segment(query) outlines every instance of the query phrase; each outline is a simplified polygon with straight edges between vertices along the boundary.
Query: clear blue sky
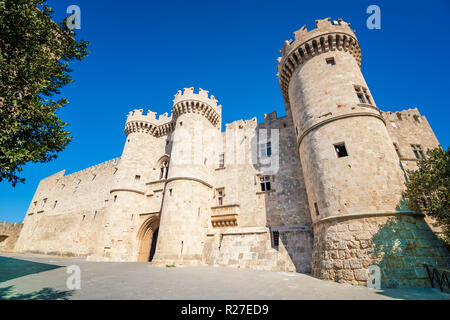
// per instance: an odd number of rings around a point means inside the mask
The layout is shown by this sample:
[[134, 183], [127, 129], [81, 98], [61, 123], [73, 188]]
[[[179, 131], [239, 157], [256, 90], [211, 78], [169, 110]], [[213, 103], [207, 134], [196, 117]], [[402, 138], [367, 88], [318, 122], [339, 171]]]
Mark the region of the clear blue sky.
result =
[[[135, 108], [150, 109], [159, 113], [170, 112], [173, 96], [180, 88], [193, 86], [209, 90], [223, 106], [223, 123], [256, 117], [262, 122], [263, 114], [276, 110], [280, 116], [285, 114], [283, 102], [276, 75], [276, 60], [284, 41], [293, 38], [293, 33], [305, 24], [312, 30], [316, 19], [329, 17], [350, 22], [359, 40], [362, 50], [362, 70], [379, 109], [394, 111], [416, 107], [426, 116], [442, 146], [446, 148], [450, 142], [449, 118], [450, 30], [450, 0], [430, 1], [305, 1], [230, 1], [172, 1], [50, 0], [49, 4], [55, 9], [55, 20], [62, 20], [69, 5], [76, 4], [81, 8], [81, 28], [77, 37], [90, 41], [90, 54], [84, 61], [72, 63], [74, 83], [65, 87], [62, 93], [70, 102], [59, 115], [68, 124], [74, 140], [59, 156], [57, 160], [46, 164], [28, 164], [22, 174], [27, 183], [12, 187], [6, 182], [0, 183], [0, 221], [21, 222], [40, 180], [63, 169], [68, 174], [116, 157], [120, 157], [125, 140], [123, 129], [128, 111]], [[371, 3], [381, 7], [381, 30], [368, 30], [366, 9]]]

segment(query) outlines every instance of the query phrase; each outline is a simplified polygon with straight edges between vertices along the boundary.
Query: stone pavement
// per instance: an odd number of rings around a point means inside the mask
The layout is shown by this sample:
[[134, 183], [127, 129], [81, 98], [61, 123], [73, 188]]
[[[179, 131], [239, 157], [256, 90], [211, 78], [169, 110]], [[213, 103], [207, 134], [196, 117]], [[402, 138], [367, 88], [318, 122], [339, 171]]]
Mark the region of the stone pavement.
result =
[[[450, 299], [450, 294], [442, 293], [437, 289], [398, 289], [372, 290], [367, 288], [335, 283], [316, 279], [308, 275], [296, 273], [261, 271], [216, 267], [155, 267], [148, 263], [102, 262], [88, 262], [80, 258], [71, 258], [30, 254], [13, 254], [1, 253], [0, 258], [0, 299], [178, 299], [183, 300], [187, 299], [204, 300], [215, 299], [228, 300], [265, 299], [269, 300], [306, 299], [437, 299]], [[66, 267], [72, 265], [78, 265], [81, 271], [81, 290], [69, 290], [66, 285], [68, 275]]]

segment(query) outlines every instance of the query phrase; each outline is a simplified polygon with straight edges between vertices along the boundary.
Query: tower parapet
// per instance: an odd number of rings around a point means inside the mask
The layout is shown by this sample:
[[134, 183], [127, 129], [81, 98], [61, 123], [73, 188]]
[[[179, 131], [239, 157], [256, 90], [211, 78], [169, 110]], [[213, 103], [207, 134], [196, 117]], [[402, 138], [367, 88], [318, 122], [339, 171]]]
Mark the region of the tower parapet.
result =
[[143, 109], [136, 109], [128, 113], [125, 128], [125, 134], [128, 136], [129, 133], [140, 132], [147, 133], [152, 135], [159, 136], [163, 135], [169, 132], [173, 129], [172, 116], [168, 116], [168, 113], [161, 114], [157, 118], [157, 113], [149, 110], [148, 109], [147, 114], [143, 115]]
[[209, 91], [200, 88], [198, 93], [194, 93], [194, 87], [184, 88], [184, 93], [180, 90], [174, 95], [172, 114], [174, 120], [178, 119], [178, 116], [184, 113], [198, 113], [203, 115], [216, 127], [220, 128], [221, 120], [221, 111], [222, 107], [221, 105], [217, 105], [217, 101], [213, 95], [208, 98]]
[[288, 88], [291, 77], [297, 67], [313, 57], [331, 51], [344, 51], [350, 53], [355, 59], [360, 67], [361, 63], [361, 52], [359, 44], [353, 30], [350, 29], [350, 23], [345, 22], [341, 19], [331, 22], [331, 18], [328, 18], [320, 20], [316, 20], [316, 29], [308, 32], [306, 25], [294, 33], [295, 40], [291, 42], [286, 40], [280, 52], [283, 56], [278, 58], [278, 74], [281, 90], [286, 101], [289, 101]]

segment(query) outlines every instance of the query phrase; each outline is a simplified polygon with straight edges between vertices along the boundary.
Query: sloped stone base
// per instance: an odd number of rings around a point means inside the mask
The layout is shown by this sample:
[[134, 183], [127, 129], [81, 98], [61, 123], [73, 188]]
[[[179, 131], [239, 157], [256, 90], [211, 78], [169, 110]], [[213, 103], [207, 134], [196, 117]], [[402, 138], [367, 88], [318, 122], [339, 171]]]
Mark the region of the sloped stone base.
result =
[[446, 268], [450, 267], [450, 257], [448, 252], [437, 237], [424, 220], [423, 216], [402, 214], [390, 216], [378, 216], [362, 218], [348, 218], [319, 222], [314, 227], [313, 276], [322, 279], [358, 285], [367, 285], [369, 265], [376, 265], [381, 268], [381, 288], [399, 288], [430, 287], [423, 264]]

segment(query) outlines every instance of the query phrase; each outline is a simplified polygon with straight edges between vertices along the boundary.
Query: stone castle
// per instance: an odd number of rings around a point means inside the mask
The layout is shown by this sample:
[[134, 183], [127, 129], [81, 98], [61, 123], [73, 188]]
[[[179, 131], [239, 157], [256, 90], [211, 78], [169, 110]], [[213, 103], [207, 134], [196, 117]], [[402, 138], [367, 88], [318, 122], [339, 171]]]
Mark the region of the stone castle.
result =
[[405, 184], [405, 169], [416, 169], [416, 160], [424, 157], [427, 149], [440, 145], [426, 119], [415, 109], [392, 113], [379, 110], [360, 70], [361, 53], [357, 38], [346, 21], [316, 20], [316, 29], [309, 31], [304, 27], [294, 33], [295, 40], [285, 42], [278, 60], [278, 76], [287, 114], [279, 118], [275, 112], [264, 115], [264, 123], [257, 123], [256, 118], [226, 124], [226, 131], [222, 132], [221, 107], [207, 90], [188, 88], [176, 93], [170, 116], [135, 110], [129, 113], [125, 125], [126, 142], [121, 157], [68, 175], [61, 171], [41, 181], [27, 211], [15, 251], [80, 256], [92, 261], [150, 261], [157, 266], [209, 265], [310, 273], [319, 278], [365, 286], [370, 265], [380, 265], [384, 287], [426, 286], [426, 273], [421, 264], [449, 265], [448, 254], [425, 221], [423, 215], [407, 210], [400, 196]]

